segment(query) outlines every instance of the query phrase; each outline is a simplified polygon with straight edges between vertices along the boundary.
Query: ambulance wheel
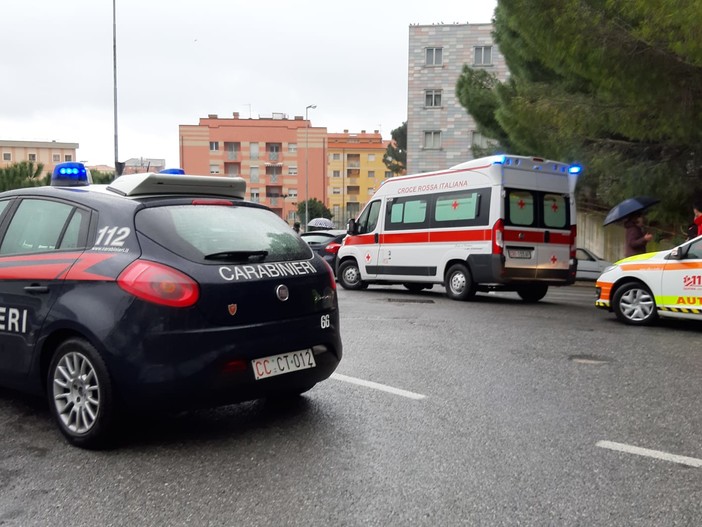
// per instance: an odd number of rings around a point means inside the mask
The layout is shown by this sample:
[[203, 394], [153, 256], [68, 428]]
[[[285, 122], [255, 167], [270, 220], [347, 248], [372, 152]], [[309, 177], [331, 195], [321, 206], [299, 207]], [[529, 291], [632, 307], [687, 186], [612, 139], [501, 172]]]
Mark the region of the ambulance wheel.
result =
[[107, 367], [97, 350], [85, 340], [78, 338], [72, 338], [65, 341], [58, 346], [51, 361], [47, 377], [47, 396], [51, 412], [61, 432], [72, 445], [89, 449], [97, 449], [109, 446], [116, 417], [112, 384]]
[[634, 325], [649, 325], [655, 322], [658, 317], [655, 301], [649, 289], [641, 283], [637, 282], [630, 282], [619, 287], [616, 292], [613, 299], [613, 309], [618, 320], [627, 324]]
[[338, 272], [338, 280], [344, 289], [353, 290], [359, 290], [367, 288], [369, 286], [362, 281], [360, 271], [357, 263], [353, 260], [345, 260], [340, 264]]
[[455, 264], [447, 270], [445, 281], [446, 292], [448, 297], [454, 300], [468, 300], [474, 297], [476, 292], [476, 288], [469, 270], [464, 264]]
[[526, 302], [531, 303], [537, 302], [545, 297], [548, 291], [548, 285], [544, 284], [532, 284], [530, 285], [521, 287], [517, 292], [520, 297]]

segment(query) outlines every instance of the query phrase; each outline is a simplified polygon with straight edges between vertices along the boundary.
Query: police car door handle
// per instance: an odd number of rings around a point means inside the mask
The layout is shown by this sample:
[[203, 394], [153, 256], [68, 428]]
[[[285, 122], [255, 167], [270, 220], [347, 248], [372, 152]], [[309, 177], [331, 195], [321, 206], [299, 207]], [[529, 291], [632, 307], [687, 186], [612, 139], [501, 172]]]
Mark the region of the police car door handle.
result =
[[35, 284], [33, 285], [27, 286], [23, 289], [27, 292], [31, 294], [44, 294], [49, 292], [49, 290], [48, 286], [37, 285]]

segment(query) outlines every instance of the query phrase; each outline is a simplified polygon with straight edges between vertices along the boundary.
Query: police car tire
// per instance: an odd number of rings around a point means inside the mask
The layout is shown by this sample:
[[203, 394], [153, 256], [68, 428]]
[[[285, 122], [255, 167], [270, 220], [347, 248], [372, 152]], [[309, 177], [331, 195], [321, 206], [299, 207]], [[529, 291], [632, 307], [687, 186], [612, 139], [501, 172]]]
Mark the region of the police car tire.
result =
[[446, 274], [445, 286], [447, 295], [450, 299], [463, 301], [468, 300], [474, 297], [476, 292], [476, 288], [469, 270], [465, 265], [459, 263], [451, 266], [448, 270]]
[[[346, 260], [340, 264], [337, 276], [338, 281], [344, 289], [353, 290], [359, 290], [367, 288], [368, 285], [362, 281], [359, 267], [355, 260]], [[349, 281], [347, 274], [356, 279]]]
[[[47, 378], [47, 397], [51, 412], [61, 432], [72, 445], [88, 449], [100, 449], [112, 446], [113, 437], [112, 433], [116, 415], [112, 383], [105, 362], [95, 348], [82, 338], [72, 338], [63, 342], [57, 347], [49, 367]], [[65, 395], [67, 390], [77, 397], [84, 394], [84, 385], [80, 377], [94, 388], [96, 387], [97, 397], [92, 397], [98, 401], [90, 407], [95, 417], [86, 430], [72, 430], [70, 425], [65, 422], [65, 408], [63, 419], [59, 405], [61, 398], [56, 397], [54, 380], [63, 378], [67, 380], [65, 388], [57, 385], [57, 390]], [[68, 363], [81, 366], [84, 375], [73, 379], [73, 388], [68, 386], [69, 382], [65, 375], [56, 370], [60, 367], [65, 371]], [[89, 377], [85, 378], [86, 372]]]
[[545, 297], [548, 291], [548, 284], [531, 284], [531, 285], [520, 288], [517, 292], [520, 297], [525, 302], [530, 303], [534, 303], [539, 301]]
[[[618, 320], [626, 324], [642, 326], [652, 324], [658, 320], [658, 314], [654, 298], [649, 289], [644, 284], [637, 282], [629, 282], [619, 287], [616, 291], [613, 298], [613, 310]], [[626, 315], [622, 309], [622, 301], [623, 297], [634, 290], [638, 290], [643, 294], [648, 296], [651, 301], [651, 310], [643, 319], [632, 319]]]

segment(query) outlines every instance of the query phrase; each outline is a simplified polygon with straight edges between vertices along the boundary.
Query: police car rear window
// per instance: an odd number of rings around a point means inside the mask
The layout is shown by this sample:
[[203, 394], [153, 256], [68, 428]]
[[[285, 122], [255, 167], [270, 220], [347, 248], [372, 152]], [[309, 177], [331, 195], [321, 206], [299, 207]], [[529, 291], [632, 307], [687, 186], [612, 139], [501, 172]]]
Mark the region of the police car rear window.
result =
[[271, 211], [257, 208], [240, 206], [169, 205], [142, 209], [137, 214], [135, 220], [138, 231], [169, 250], [186, 258], [197, 261], [215, 260], [220, 261], [244, 259], [247, 254], [258, 262], [287, 261], [307, 259], [313, 256], [308, 244], [298, 237], [289, 225]]

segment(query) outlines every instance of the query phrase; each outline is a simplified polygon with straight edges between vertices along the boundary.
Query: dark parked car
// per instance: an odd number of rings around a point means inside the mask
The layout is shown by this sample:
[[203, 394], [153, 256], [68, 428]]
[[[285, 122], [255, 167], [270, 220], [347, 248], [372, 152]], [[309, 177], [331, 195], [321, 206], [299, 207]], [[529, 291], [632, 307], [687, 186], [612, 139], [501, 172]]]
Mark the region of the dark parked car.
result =
[[285, 397], [299, 395], [330, 376], [342, 358], [336, 283], [326, 264], [277, 215], [264, 206], [244, 200], [244, 179], [164, 174], [135, 174], [120, 177], [108, 185], [90, 185], [88, 172], [78, 163], [57, 166], [52, 186], [17, 189], [0, 194], [0, 350], [0, 384], [46, 396], [59, 428], [71, 444], [89, 448], [101, 447], [112, 438], [118, 415], [129, 416], [131, 410], [147, 412], [160, 408], [179, 409], [219, 405], [265, 397]]
[[337, 254], [343, 240], [347, 234], [347, 230], [326, 230], [324, 231], [312, 231], [301, 234], [301, 236], [317, 254], [318, 254], [329, 264], [333, 271], [335, 271]]

